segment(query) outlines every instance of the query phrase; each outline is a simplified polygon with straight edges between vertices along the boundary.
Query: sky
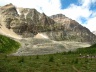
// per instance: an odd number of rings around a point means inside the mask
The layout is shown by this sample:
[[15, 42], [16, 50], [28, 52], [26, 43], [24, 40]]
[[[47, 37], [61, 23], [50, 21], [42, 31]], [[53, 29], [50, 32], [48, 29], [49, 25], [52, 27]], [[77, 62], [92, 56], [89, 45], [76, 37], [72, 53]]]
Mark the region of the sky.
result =
[[78, 22], [82, 25], [86, 27], [91, 31], [95, 31], [96, 29], [96, 0], [0, 0], [0, 6], [3, 6], [7, 4], [11, 3], [17, 7], [32, 8], [38, 9], [36, 10], [40, 12], [40, 13], [44, 12], [46, 15], [50, 16], [52, 15], [61, 13], [70, 18], [77, 21]]

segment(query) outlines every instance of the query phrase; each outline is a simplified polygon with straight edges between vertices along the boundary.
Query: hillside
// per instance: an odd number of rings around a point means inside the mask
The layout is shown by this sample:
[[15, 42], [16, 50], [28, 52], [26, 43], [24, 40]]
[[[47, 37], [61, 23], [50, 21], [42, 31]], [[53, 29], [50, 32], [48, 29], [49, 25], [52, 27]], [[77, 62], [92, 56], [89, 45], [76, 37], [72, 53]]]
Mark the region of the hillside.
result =
[[0, 36], [0, 53], [8, 53], [16, 51], [20, 46], [21, 45], [17, 42], [5, 36], [1, 35]]

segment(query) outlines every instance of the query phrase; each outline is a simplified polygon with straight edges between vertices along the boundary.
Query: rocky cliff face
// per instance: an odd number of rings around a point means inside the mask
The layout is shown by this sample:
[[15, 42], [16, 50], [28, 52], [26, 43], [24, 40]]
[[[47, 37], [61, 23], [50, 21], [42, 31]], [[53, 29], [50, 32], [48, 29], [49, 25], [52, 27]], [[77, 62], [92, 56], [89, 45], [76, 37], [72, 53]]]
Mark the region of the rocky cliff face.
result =
[[[64, 40], [71, 40], [74, 41], [72, 40], [77, 41], [81, 42], [79, 41], [84, 42], [95, 42], [96, 41], [95, 37], [96, 38], [96, 36], [95, 36], [85, 27], [84, 27], [74, 20], [73, 20], [69, 18], [64, 15], [60, 14], [56, 14], [58, 15], [54, 15], [50, 17], [56, 22], [58, 23], [62, 26], [63, 32], [61, 29], [61, 32], [60, 36], [61, 34], [61, 39]], [[58, 33], [60, 33], [59, 31]]]
[[[88, 42], [92, 41], [94, 43], [96, 41], [95, 37], [96, 39], [96, 36], [89, 31], [86, 27], [84, 27], [74, 20], [71, 19], [67, 17], [66, 16], [61, 14], [56, 14], [58, 15], [54, 15], [50, 17], [56, 22], [62, 26], [62, 30], [59, 32], [58, 33], [62, 36], [60, 37], [64, 40], [73, 40], [83, 42]], [[61, 32], [62, 33], [60, 33], [60, 32]]]
[[54, 15], [50, 17], [47, 16], [43, 13], [39, 13], [36, 9], [22, 8], [17, 8], [13, 5], [12, 4], [8, 4], [8, 5], [1, 7], [0, 8], [0, 20], [1, 18], [0, 23], [2, 24], [0, 25], [5, 24], [8, 29], [12, 29], [13, 31], [19, 35], [22, 35], [22, 37], [35, 37], [33, 36], [41, 32], [42, 33], [46, 34], [49, 38], [53, 40], [66, 41], [71, 41], [86, 42], [95, 43], [96, 41], [96, 36], [93, 34], [86, 28], [82, 26], [77, 22], [74, 20], [70, 19], [64, 15], [60, 14]]
[[1, 7], [0, 10], [1, 11], [0, 14], [1, 22], [6, 25], [7, 28], [12, 29], [13, 29], [14, 32], [18, 34], [23, 36], [24, 37], [32, 37], [39, 32], [44, 31], [48, 30], [47, 29], [46, 27], [47, 27], [55, 23], [53, 19], [52, 21], [52, 19], [48, 17], [43, 13], [42, 14], [37, 11], [36, 9], [22, 8], [17, 8], [13, 5], [12, 4], [8, 4], [8, 5]]

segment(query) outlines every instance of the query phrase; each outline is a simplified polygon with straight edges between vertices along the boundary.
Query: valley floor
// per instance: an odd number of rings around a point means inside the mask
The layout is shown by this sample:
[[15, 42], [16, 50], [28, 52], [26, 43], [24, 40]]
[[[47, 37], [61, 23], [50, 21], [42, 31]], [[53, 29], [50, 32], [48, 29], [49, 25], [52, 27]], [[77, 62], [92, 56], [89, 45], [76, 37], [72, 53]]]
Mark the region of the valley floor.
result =
[[[67, 53], [59, 53], [46, 55], [42, 55], [26, 56], [8, 56], [0, 54], [0, 72], [96, 72], [96, 57], [90, 58], [86, 57], [88, 55], [86, 54], [82, 54], [82, 57], [77, 53], [73, 54], [75, 53], [71, 54], [71, 52]], [[95, 56], [96, 54], [92, 54], [89, 56]], [[83, 56], [84, 56], [85, 56], [84, 59]]]

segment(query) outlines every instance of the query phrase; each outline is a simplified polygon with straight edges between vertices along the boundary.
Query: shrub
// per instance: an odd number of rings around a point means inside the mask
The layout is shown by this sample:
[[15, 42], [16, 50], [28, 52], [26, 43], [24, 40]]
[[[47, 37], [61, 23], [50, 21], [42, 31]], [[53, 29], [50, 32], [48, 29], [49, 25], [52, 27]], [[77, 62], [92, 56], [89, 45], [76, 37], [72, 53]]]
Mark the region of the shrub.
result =
[[24, 63], [24, 57], [21, 57], [19, 61], [17, 62], [21, 63]]
[[52, 56], [49, 57], [49, 62], [54, 62], [54, 57]]
[[39, 56], [37, 54], [36, 59], [39, 59]]
[[77, 57], [74, 62], [76, 64], [78, 64], [79, 61]]
[[71, 63], [78, 64], [79, 61], [77, 57], [74, 61], [73, 59]]

